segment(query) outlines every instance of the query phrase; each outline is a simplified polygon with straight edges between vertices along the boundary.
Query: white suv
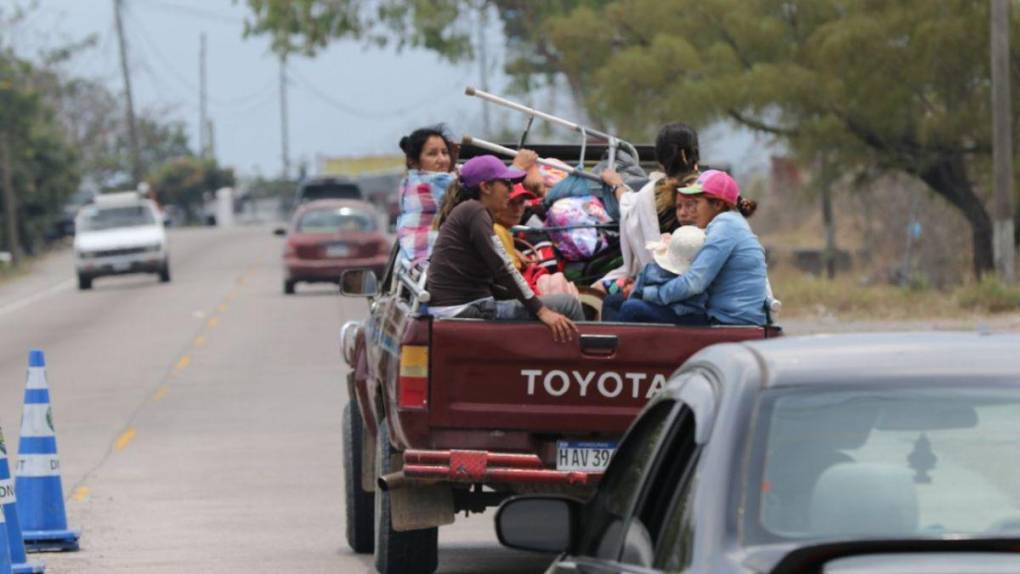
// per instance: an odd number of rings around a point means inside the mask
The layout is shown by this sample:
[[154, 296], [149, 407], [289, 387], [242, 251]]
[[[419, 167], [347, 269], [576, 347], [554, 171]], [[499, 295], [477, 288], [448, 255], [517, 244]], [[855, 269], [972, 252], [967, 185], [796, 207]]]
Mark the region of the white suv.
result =
[[75, 218], [74, 252], [79, 289], [91, 289], [93, 279], [101, 276], [140, 273], [158, 273], [161, 282], [170, 282], [169, 259], [166, 236], [161, 215], [154, 202], [133, 192], [98, 195], [93, 202], [82, 207]]

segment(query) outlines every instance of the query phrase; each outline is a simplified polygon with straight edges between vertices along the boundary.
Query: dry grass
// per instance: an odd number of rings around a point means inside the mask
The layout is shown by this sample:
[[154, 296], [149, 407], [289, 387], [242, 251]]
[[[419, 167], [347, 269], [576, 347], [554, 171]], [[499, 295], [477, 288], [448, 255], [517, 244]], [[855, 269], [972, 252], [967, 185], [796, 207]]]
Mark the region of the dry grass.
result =
[[954, 318], [984, 314], [994, 314], [1020, 311], [1020, 287], [1007, 287], [992, 279], [973, 284], [966, 284], [951, 291], [941, 291], [925, 285], [901, 286], [885, 284], [868, 284], [854, 273], [845, 273], [832, 280], [821, 278], [784, 266], [770, 273], [770, 278], [777, 297], [783, 302], [783, 318], [804, 318], [834, 316], [847, 320], [869, 320], [874, 319], [893, 320]]

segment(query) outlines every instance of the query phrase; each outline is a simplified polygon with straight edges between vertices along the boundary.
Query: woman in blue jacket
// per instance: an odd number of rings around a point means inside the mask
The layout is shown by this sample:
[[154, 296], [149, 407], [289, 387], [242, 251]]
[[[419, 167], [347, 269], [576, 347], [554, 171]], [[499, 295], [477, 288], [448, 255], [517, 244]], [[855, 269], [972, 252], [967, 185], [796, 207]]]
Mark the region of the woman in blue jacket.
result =
[[727, 173], [717, 170], [709, 170], [702, 173], [693, 185], [677, 189], [679, 193], [696, 199], [696, 224], [707, 231], [705, 243], [686, 272], [664, 284], [645, 286], [637, 296], [648, 303], [667, 306], [708, 293], [707, 314], [710, 323], [741, 325], [766, 325], [767, 272], [764, 249], [746, 221], [757, 209], [756, 202], [742, 198], [737, 184]]

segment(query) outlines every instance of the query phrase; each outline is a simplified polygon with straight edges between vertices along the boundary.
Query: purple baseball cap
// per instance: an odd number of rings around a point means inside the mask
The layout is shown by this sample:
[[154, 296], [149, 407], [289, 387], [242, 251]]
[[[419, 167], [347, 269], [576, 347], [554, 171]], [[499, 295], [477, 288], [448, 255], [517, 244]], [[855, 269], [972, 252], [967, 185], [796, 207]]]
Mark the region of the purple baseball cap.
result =
[[493, 155], [482, 155], [468, 160], [460, 169], [460, 180], [462, 185], [469, 188], [477, 186], [484, 182], [505, 179], [515, 183], [523, 180], [526, 176], [526, 172], [513, 168], [507, 167], [500, 159]]

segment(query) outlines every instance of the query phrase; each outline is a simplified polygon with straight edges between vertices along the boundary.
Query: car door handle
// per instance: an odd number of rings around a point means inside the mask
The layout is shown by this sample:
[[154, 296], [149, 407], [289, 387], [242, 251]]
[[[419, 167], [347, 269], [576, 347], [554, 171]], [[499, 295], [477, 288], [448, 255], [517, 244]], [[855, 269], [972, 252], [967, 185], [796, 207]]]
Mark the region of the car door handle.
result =
[[580, 337], [580, 345], [582, 354], [596, 356], [611, 356], [617, 352], [619, 345], [618, 335], [606, 335], [582, 334]]

